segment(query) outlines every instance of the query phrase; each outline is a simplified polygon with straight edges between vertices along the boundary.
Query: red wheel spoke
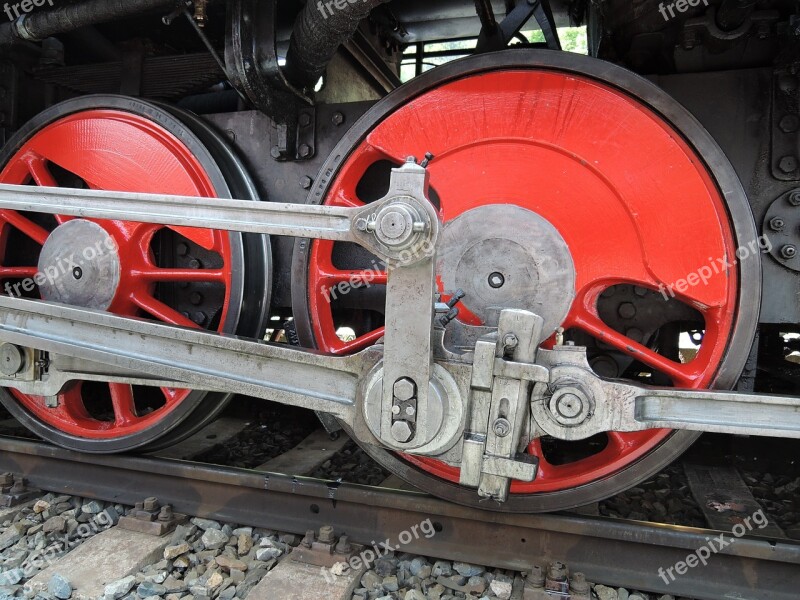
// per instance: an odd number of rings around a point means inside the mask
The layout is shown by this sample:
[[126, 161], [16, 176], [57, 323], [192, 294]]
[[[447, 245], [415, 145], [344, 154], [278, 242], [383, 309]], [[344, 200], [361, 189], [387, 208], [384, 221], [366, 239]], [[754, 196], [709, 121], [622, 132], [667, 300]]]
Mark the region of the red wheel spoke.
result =
[[37, 185], [47, 187], [58, 187], [58, 183], [54, 179], [47, 166], [46, 160], [42, 157], [37, 155], [29, 155], [26, 160], [28, 169]]
[[138, 418], [134, 400], [132, 386], [128, 384], [118, 383], [109, 383], [111, 398], [115, 416], [115, 424], [121, 426], [127, 425]]
[[388, 276], [386, 271], [364, 269], [366, 270], [340, 270], [335, 269], [323, 271], [319, 273], [319, 278], [321, 283], [327, 285], [333, 285], [344, 282], [350, 282], [354, 285], [386, 285], [388, 282]]
[[19, 267], [0, 267], [0, 279], [18, 279], [33, 278], [39, 270], [34, 266], [26, 267], [28, 266], [21, 266]]
[[362, 350], [376, 343], [381, 338], [384, 336], [384, 328], [382, 327], [348, 342], [342, 342], [332, 349], [333, 354], [351, 354]]
[[347, 193], [343, 190], [339, 190], [332, 200], [329, 205], [353, 208], [358, 208], [363, 206], [366, 204], [354, 196]]
[[156, 318], [167, 323], [179, 326], [197, 329], [201, 327], [174, 309], [150, 295], [145, 293], [136, 292], [131, 295], [131, 300], [140, 308]]
[[226, 276], [225, 272], [221, 270], [211, 269], [177, 269], [151, 267], [153, 268], [136, 269], [131, 271], [131, 275], [136, 278], [141, 278], [153, 282], [225, 282]]
[[40, 245], [44, 245], [45, 241], [49, 236], [49, 232], [45, 229], [19, 213], [15, 211], [8, 210], [4, 210], [0, 212], [0, 217], [8, 223], [36, 242]]
[[676, 387], [689, 387], [696, 377], [694, 371], [689, 370], [681, 364], [671, 360], [640, 344], [611, 328], [598, 318], [584, 311], [575, 311], [571, 318], [575, 326], [601, 341], [610, 345], [624, 353], [670, 377]]

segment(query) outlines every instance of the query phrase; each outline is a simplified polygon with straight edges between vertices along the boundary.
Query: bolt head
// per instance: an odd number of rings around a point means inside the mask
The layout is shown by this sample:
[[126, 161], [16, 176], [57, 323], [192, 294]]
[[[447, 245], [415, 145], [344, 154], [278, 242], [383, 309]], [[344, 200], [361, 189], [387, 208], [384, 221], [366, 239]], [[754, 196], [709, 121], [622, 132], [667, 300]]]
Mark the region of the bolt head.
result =
[[396, 399], [402, 402], [414, 398], [416, 394], [416, 387], [413, 381], [408, 378], [401, 378], [394, 383], [393, 392]]
[[791, 244], [787, 244], [782, 247], [780, 251], [781, 255], [784, 259], [790, 259], [795, 257], [797, 253], [797, 248]]
[[769, 224], [770, 228], [774, 231], [780, 231], [784, 229], [785, 224], [783, 219], [779, 217], [775, 217], [770, 220]]
[[143, 509], [148, 512], [157, 510], [159, 509], [159, 505], [158, 501], [156, 497], [149, 497], [144, 500]]
[[795, 115], [786, 115], [780, 119], [779, 125], [780, 129], [785, 133], [792, 133], [796, 131], [800, 125], [800, 119]]
[[789, 194], [788, 199], [789, 203], [793, 206], [800, 206], [800, 190], [796, 191], [794, 191]]
[[332, 526], [326, 525], [320, 528], [319, 531], [318, 540], [323, 543], [334, 543], [334, 530]]
[[493, 424], [493, 431], [497, 437], [506, 437], [511, 431], [511, 426], [508, 420], [501, 417], [496, 420]]
[[791, 173], [797, 169], [797, 161], [796, 157], [792, 156], [784, 156], [779, 162], [779, 169], [784, 173]]
[[345, 121], [345, 117], [343, 113], [339, 112], [336, 112], [332, 117], [332, 122], [334, 126], [338, 126], [342, 125]]
[[271, 149], [270, 153], [273, 159], [279, 160], [280, 159], [284, 157], [284, 154], [278, 146], [273, 146]]
[[505, 283], [505, 278], [503, 274], [499, 272], [494, 272], [489, 275], [488, 279], [488, 283], [490, 287], [494, 289], [498, 289], [502, 287]]
[[302, 158], [307, 158], [311, 156], [312, 152], [312, 151], [311, 147], [307, 144], [301, 144], [299, 148], [298, 149], [298, 155]]
[[299, 116], [299, 122], [300, 126], [305, 127], [309, 126], [311, 123], [311, 116], [307, 113], [301, 113]]
[[413, 438], [414, 434], [411, 424], [405, 421], [397, 421], [392, 424], [391, 431], [392, 436], [397, 442], [404, 443], [408, 442]]
[[4, 343], [0, 348], [0, 371], [3, 375], [10, 376], [14, 375], [22, 370], [25, 365], [25, 356], [19, 347], [9, 343]]
[[307, 190], [311, 188], [313, 184], [313, 182], [312, 178], [308, 176], [303, 176], [300, 181], [300, 184], [302, 188]]

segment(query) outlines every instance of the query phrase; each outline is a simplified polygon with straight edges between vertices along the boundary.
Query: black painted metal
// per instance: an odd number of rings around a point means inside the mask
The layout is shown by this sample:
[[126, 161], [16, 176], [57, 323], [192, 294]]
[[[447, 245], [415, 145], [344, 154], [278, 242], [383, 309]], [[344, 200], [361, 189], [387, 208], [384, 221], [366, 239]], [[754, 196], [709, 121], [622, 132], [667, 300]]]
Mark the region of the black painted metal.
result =
[[276, 122], [280, 136], [278, 142], [271, 150], [272, 157], [277, 160], [306, 160], [314, 154], [300, 153], [302, 143], [298, 143], [300, 111], [312, 108], [311, 100], [287, 81], [279, 64], [276, 35], [277, 17], [277, 0], [233, 0], [228, 4], [225, 61], [230, 82], [259, 110], [265, 113]]
[[[360, 544], [387, 541], [393, 545], [410, 538], [401, 550], [454, 560], [462, 560], [504, 568], [524, 570], [535, 564], [559, 559], [596, 582], [702, 599], [745, 598], [753, 600], [793, 600], [800, 585], [800, 542], [752, 537], [739, 538], [711, 556], [706, 566], [698, 566], [666, 584], [659, 574], [718, 537], [718, 531], [569, 515], [510, 515], [462, 507], [421, 494], [183, 462], [128, 456], [90, 456], [28, 441], [2, 437], [0, 441], [0, 470], [24, 475], [30, 484], [42, 489], [128, 504], [153, 496], [186, 514], [297, 533], [328, 523]], [[437, 533], [428, 538], [421, 532], [430, 531], [430, 525], [418, 526], [429, 519]]]

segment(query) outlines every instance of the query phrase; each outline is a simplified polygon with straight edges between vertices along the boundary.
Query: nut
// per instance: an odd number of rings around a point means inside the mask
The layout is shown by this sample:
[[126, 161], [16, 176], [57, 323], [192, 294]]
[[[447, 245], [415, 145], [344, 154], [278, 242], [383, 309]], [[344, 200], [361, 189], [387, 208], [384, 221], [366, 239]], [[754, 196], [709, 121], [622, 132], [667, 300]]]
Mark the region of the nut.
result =
[[391, 431], [392, 437], [398, 442], [403, 443], [407, 443], [413, 438], [414, 434], [411, 424], [406, 421], [397, 421], [392, 424]]
[[506, 437], [511, 431], [511, 427], [510, 422], [506, 419], [501, 417], [495, 420], [493, 424], [493, 431], [497, 437]]
[[779, 217], [773, 217], [769, 223], [770, 228], [774, 231], [780, 231], [784, 229], [785, 223], [783, 219]]
[[394, 397], [401, 402], [409, 400], [415, 397], [416, 393], [416, 387], [412, 379], [406, 378], [401, 378], [395, 382], [393, 389]]
[[156, 497], [149, 497], [144, 500], [143, 506], [143, 510], [148, 511], [146, 512], [151, 512], [155, 511], [159, 509], [159, 505], [158, 501]]
[[795, 257], [797, 253], [797, 248], [791, 244], [787, 244], [782, 247], [780, 251], [781, 255], [784, 259], [791, 259]]
[[335, 541], [334, 531], [333, 527], [329, 525], [326, 525], [319, 528], [318, 541], [322, 543], [331, 544]]

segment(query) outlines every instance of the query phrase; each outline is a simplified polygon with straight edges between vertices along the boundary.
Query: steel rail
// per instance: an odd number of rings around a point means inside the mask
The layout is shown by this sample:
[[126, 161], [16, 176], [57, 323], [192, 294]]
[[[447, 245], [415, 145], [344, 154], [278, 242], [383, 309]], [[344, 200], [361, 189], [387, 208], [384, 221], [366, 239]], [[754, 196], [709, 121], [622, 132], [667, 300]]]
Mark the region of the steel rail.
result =
[[182, 513], [296, 533], [327, 524], [361, 544], [403, 541], [428, 518], [437, 532], [429, 539], [418, 533], [401, 550], [452, 560], [460, 560], [502, 568], [524, 570], [534, 564], [559, 559], [596, 582], [708, 600], [743, 598], [754, 600], [788, 600], [796, 598], [800, 582], [800, 542], [743, 536], [711, 556], [706, 566], [697, 566], [667, 585], [659, 575], [659, 568], [666, 570], [718, 537], [720, 531], [563, 514], [522, 515], [492, 512], [455, 505], [423, 494], [178, 461], [137, 456], [81, 454], [41, 443], [13, 438], [0, 438], [0, 470], [25, 475], [30, 485], [46, 490], [130, 505], [152, 495]]

